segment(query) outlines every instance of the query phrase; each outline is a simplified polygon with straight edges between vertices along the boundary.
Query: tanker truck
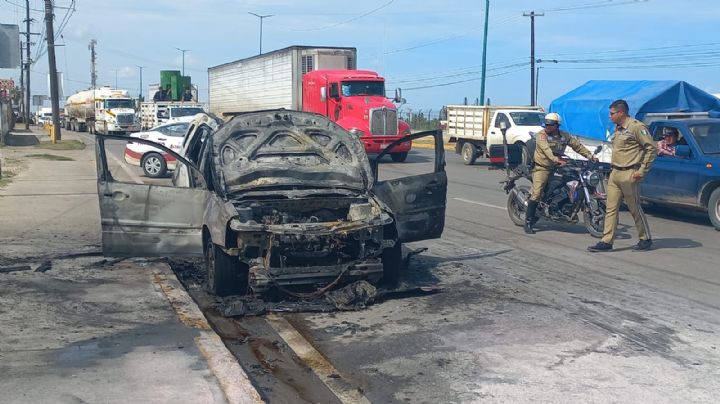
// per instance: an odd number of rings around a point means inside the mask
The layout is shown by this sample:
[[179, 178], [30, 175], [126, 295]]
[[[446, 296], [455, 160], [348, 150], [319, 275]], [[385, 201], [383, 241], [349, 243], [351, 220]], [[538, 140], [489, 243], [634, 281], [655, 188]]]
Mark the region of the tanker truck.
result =
[[135, 114], [134, 100], [130, 98], [126, 90], [112, 89], [108, 87], [81, 91], [71, 96], [66, 100], [65, 107], [66, 112], [65, 125], [67, 129], [75, 131], [105, 134], [125, 134], [140, 131], [140, 126]]

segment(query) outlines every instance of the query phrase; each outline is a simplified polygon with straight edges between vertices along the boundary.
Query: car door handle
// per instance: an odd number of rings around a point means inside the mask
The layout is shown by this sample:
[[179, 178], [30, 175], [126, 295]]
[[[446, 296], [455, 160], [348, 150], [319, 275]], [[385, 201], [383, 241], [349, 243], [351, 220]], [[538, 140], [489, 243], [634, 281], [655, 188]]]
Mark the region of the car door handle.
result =
[[105, 197], [111, 198], [115, 200], [121, 200], [128, 199], [129, 195], [121, 191], [114, 191], [116, 192], [108, 193], [101, 194]]

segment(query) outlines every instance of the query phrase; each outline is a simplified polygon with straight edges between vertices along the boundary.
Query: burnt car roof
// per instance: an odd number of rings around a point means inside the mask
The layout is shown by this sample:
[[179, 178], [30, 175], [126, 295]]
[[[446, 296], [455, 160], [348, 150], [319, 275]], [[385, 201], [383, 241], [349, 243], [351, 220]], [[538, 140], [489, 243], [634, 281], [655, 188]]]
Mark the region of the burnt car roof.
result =
[[285, 189], [337, 188], [368, 191], [372, 184], [372, 172], [362, 143], [339, 126], [324, 116], [312, 113], [280, 109], [247, 113], [235, 116], [227, 123], [211, 134], [212, 162], [219, 183], [227, 194], [260, 189]]

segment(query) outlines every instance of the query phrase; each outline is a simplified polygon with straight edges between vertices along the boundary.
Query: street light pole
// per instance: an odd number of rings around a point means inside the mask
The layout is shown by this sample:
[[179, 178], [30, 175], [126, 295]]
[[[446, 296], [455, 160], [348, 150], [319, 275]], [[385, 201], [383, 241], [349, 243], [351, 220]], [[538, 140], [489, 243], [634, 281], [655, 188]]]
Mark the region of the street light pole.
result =
[[115, 75], [115, 87], [113, 88], [118, 89], [117, 81], [118, 73], [119, 69], [111, 69], [114, 71]]
[[185, 56], [185, 52], [190, 51], [190, 49], [185, 49], [177, 48], [176, 46], [176, 49], [182, 52], [182, 76], [185, 76], [184, 69], [185, 61], [184, 63]]
[[485, 105], [485, 90], [486, 68], [486, 57], [487, 53], [486, 51], [487, 45], [488, 27], [489, 5], [489, 0], [486, 0], [485, 11], [484, 37], [483, 42], [482, 65], [481, 84], [480, 101], [479, 105]]
[[[536, 69], [535, 86], [535, 99], [537, 102], [537, 99], [539, 91], [539, 73], [542, 66], [538, 66]], [[538, 59], [535, 61], [539, 64], [545, 62], [557, 63], [559, 62], [555, 59]], [[537, 103], [536, 101], [535, 104]]]
[[141, 101], [143, 97], [142, 96], [142, 69], [147, 66], [135, 65], [139, 68], [140, 78], [140, 83], [139, 94], [139, 98]]
[[266, 18], [272, 17], [274, 15], [260, 15], [252, 12], [248, 12], [248, 13], [257, 17], [260, 19], [260, 29], [259, 54], [262, 54], [262, 45], [263, 19]]

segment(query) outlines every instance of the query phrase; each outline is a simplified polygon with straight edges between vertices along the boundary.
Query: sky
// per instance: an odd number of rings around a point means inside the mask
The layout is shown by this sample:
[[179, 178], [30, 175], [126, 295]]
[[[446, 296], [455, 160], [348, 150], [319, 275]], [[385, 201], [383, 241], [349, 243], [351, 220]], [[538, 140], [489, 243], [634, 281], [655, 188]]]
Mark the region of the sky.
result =
[[[199, 88], [200, 102], [207, 102], [207, 68], [259, 54], [260, 42], [260, 19], [248, 13], [273, 16], [263, 19], [262, 50], [266, 52], [294, 45], [357, 47], [359, 68], [377, 71], [386, 78], [389, 97], [398, 86], [407, 102], [401, 108], [435, 117], [446, 104], [474, 103], [480, 98], [485, 0], [428, 1], [424, 0], [191, 0], [125, 0], [112, 2], [95, 0], [54, 0], [57, 69], [64, 74], [64, 97], [90, 87], [90, 39], [96, 39], [98, 84], [127, 89], [135, 98], [140, 90], [140, 65], [142, 69], [143, 94], [147, 97], [147, 84], [159, 82], [160, 70], [182, 70], [184, 48], [185, 72]], [[716, 0], [490, 0], [487, 50], [485, 95], [494, 105], [528, 105], [530, 101], [530, 18], [522, 15], [531, 11], [545, 14], [535, 18], [535, 54], [538, 70], [538, 104], [547, 108], [552, 100], [592, 79], [637, 80], [683, 80], [710, 93], [720, 93], [720, 10]], [[48, 60], [43, 36], [33, 36], [31, 81], [33, 94], [50, 94], [47, 85]], [[25, 0], [0, 0], [0, 23], [23, 25]], [[43, 0], [30, 0], [33, 32], [44, 33]], [[0, 78], [12, 78], [19, 82], [19, 69], [0, 69]]]

